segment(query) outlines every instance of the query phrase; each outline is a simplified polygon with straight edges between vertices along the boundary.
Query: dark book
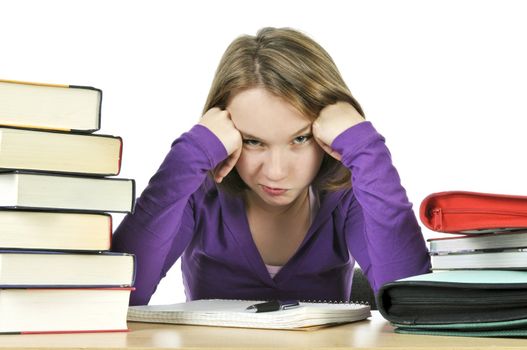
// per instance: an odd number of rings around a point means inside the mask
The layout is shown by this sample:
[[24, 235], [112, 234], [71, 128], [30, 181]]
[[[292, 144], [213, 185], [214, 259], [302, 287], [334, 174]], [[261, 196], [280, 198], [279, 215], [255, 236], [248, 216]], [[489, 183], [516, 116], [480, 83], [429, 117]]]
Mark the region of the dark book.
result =
[[384, 284], [378, 292], [377, 298], [380, 314], [396, 327], [395, 331], [399, 333], [428, 334], [450, 336], [517, 337], [527, 337], [527, 310], [525, 306], [525, 296], [527, 292], [527, 271], [493, 270], [458, 270], [436, 272], [406, 278]]

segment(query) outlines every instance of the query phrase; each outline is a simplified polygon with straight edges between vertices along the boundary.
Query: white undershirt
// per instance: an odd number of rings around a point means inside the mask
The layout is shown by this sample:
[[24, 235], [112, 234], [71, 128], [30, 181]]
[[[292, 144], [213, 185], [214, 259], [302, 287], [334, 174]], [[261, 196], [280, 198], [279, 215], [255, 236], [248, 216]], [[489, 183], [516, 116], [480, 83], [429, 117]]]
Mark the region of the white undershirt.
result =
[[[311, 226], [314, 218], [320, 206], [319, 200], [312, 189], [311, 185], [309, 188], [309, 194], [310, 214], [309, 221], [310, 225], [308, 226]], [[279, 265], [271, 265], [265, 264], [267, 270], [272, 278], [280, 271], [283, 266]]]

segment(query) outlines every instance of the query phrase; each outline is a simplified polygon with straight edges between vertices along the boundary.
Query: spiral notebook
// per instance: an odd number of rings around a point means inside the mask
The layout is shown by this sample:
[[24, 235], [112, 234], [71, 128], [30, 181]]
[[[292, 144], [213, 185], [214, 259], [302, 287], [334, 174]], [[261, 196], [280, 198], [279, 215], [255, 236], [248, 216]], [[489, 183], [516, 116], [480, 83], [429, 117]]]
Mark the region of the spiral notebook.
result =
[[211, 299], [205, 299], [169, 305], [156, 305], [130, 306], [128, 312], [128, 321], [156, 323], [233, 327], [296, 330], [311, 330], [333, 325], [353, 322], [365, 319], [371, 316], [369, 305], [356, 303], [321, 303], [301, 302], [299, 307], [286, 310], [256, 313], [247, 311], [247, 307], [263, 301], [256, 301]]

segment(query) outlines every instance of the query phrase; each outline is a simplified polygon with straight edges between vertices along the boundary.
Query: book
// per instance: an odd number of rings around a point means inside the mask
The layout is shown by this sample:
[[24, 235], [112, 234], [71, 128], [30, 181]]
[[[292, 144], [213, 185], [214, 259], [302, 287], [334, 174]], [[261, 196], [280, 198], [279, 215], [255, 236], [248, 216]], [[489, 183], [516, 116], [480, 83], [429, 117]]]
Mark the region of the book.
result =
[[71, 173], [102, 175], [117, 175], [120, 171], [122, 148], [122, 139], [116, 136], [83, 134], [54, 131], [40, 131], [14, 128], [0, 127], [0, 168], [7, 169], [33, 170], [37, 171]]
[[110, 249], [112, 233], [112, 216], [108, 214], [78, 213], [68, 212], [52, 212], [2, 209], [0, 213], [0, 249], [7, 249], [63, 250], [90, 251], [106, 251]]
[[77, 176], [73, 176], [17, 171], [0, 173], [0, 207], [46, 209], [44, 210], [55, 209], [85, 211], [131, 212], [133, 208], [135, 195], [135, 181], [131, 179], [118, 179]]
[[62, 287], [123, 287], [133, 285], [135, 274], [135, 260], [134, 255], [108, 252], [97, 254], [61, 252], [53, 251], [30, 251], [0, 250], [0, 288], [11, 288]]
[[527, 271], [493, 270], [456, 270], [435, 272], [406, 278], [384, 284], [377, 294], [378, 305], [381, 315], [397, 327], [395, 331], [399, 333], [440, 335], [501, 337], [506, 336], [527, 336], [527, 310], [525, 306], [525, 297], [527, 290]]
[[437, 270], [480, 269], [502, 269], [527, 270], [527, 249], [520, 249], [490, 250], [482, 250], [464, 253], [452, 253], [431, 255], [432, 269]]
[[100, 129], [100, 123], [102, 91], [96, 88], [84, 86], [62, 85], [22, 82], [6, 80], [0, 80], [0, 125], [7, 125], [27, 128], [46, 129], [52, 129], [70, 131], [92, 132]]
[[0, 289], [0, 304], [2, 308], [0, 315], [0, 333], [20, 334], [43, 333], [101, 332], [118, 331], [127, 331], [126, 315], [131, 288], [113, 288], [111, 289]]
[[308, 330], [312, 328], [352, 322], [362, 320], [371, 316], [370, 307], [364, 304], [348, 303], [309, 303], [301, 302], [299, 307], [279, 311], [254, 313], [246, 310], [249, 306], [262, 301], [229, 300], [214, 299], [205, 299], [169, 305], [153, 305], [133, 306], [129, 307], [128, 316], [128, 321], [142, 322], [231, 327], [277, 329]]
[[471, 235], [467, 235], [441, 238], [436, 238], [428, 239], [431, 254], [435, 254], [453, 252], [467, 252], [479, 250], [515, 248], [527, 247], [527, 231], [524, 230], [520, 231], [507, 232], [509, 231]]

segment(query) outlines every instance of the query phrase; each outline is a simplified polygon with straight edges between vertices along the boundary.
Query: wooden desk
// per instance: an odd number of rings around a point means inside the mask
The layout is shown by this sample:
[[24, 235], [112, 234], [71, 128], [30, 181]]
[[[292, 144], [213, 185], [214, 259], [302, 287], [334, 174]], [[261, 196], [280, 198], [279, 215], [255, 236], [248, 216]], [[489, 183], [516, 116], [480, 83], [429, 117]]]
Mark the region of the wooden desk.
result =
[[527, 349], [527, 339], [497, 339], [404, 335], [393, 333], [392, 328], [377, 312], [373, 312], [373, 317], [366, 321], [309, 332], [264, 330], [193, 326], [185, 326], [139, 323], [129, 323], [131, 331], [123, 333], [61, 334], [45, 335], [0, 335], [0, 348], [20, 349], [25, 348], [37, 349], [54, 348], [85, 349], [158, 349], [166, 348], [183, 349], [245, 349], [274, 349], [278, 348], [329, 349], [357, 348], [366, 349], [488, 349], [492, 348], [507, 349]]

